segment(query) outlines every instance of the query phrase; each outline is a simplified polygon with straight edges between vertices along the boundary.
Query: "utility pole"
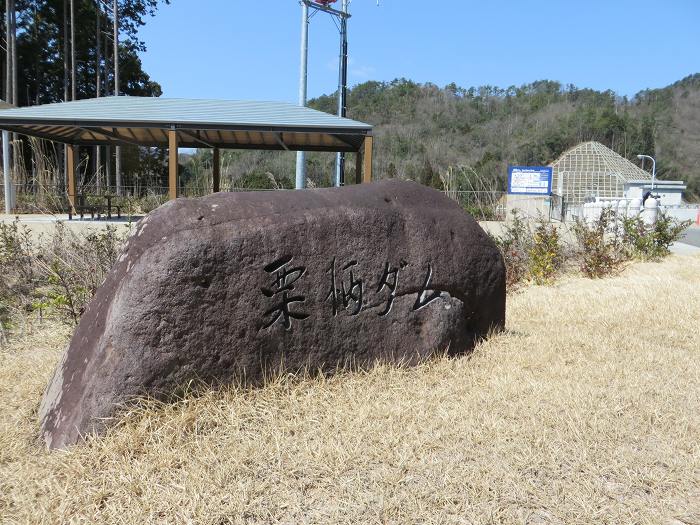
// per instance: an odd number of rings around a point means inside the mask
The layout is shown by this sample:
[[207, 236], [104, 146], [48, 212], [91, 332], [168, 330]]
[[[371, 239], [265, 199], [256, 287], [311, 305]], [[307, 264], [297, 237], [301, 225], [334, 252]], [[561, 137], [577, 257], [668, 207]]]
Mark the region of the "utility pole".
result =
[[[73, 101], [77, 100], [77, 86], [76, 75], [77, 71], [76, 64], [75, 41], [75, 0], [70, 0], [70, 41], [71, 63], [71, 100]], [[79, 156], [80, 155], [76, 155], [78, 158], [74, 159], [74, 163], [79, 163]], [[78, 177], [77, 185], [76, 187], [80, 185], [80, 180]], [[75, 165], [73, 164], [73, 168], [69, 168], [75, 172]], [[75, 177], [75, 173], [71, 173], [71, 176]], [[71, 163], [67, 163], [66, 166], [71, 166]], [[69, 153], [67, 149], [65, 153]], [[67, 154], [65, 158], [69, 158]]]
[[[69, 75], [68, 48], [69, 44], [68, 25], [68, 0], [63, 0], [63, 82], [64, 92], [63, 101], [65, 102], [69, 100]], [[68, 146], [64, 144], [62, 152], [63, 178], [63, 187], [67, 189], [67, 166]]]
[[75, 19], [74, 0], [70, 0], [70, 18], [71, 60], [71, 100], [77, 100], [76, 64], [75, 43]]
[[[307, 98], [307, 77], [308, 55], [308, 39], [309, 17], [308, 5], [307, 0], [301, 0], [302, 10], [301, 37], [301, 47], [299, 89], [298, 106], [306, 106]], [[306, 178], [305, 155], [305, 151], [298, 151], [296, 159], [296, 180], [295, 189], [303, 189], [306, 185]]]
[[12, 41], [12, 0], [6, 0], [5, 4], [6, 4], [5, 22], [6, 28], [6, 78], [5, 89], [6, 87], [5, 99], [7, 103], [12, 104], [13, 88], [12, 90], [13, 78], [13, 72], [12, 68], [13, 64]]
[[[13, 190], [10, 164], [10, 135], [8, 131], [2, 130], [2, 137], [3, 168], [5, 213], [11, 215], [13, 208]], [[10, 0], [6, 0], [6, 10], [5, 14], [6, 30], [6, 70], [5, 87], [6, 91], [5, 96], [7, 102], [11, 103], [11, 56], [10, 44], [11, 40], [10, 35]]]
[[[338, 115], [344, 118], [347, 114], [347, 75], [348, 53], [347, 31], [348, 9], [349, 0], [342, 0], [342, 15], [339, 16], [340, 22], [340, 47], [339, 70], [338, 103]], [[345, 182], [345, 152], [338, 152], [336, 156], [336, 174], [335, 187], [343, 186]]]
[[[96, 0], [96, 5], [96, 61], [96, 96], [98, 99], [101, 95], [101, 28], [101, 13], [100, 0]], [[98, 193], [100, 193], [101, 187], [101, 148], [98, 144], [95, 148], [95, 166], [96, 188]]]
[[64, 102], [69, 101], [69, 73], [68, 50], [68, 44], [69, 40], [68, 31], [68, 0], [64, 0], [63, 4], [63, 66]]
[[113, 0], [113, 28], [114, 36], [113, 34], [114, 50], [114, 86], [115, 96], [119, 96], [120, 92], [119, 83], [119, 25], [118, 4], [118, 0]]
[[12, 45], [11, 43], [12, 55], [12, 104], [16, 105], [18, 104], [17, 83], [18, 74], [17, 73], [17, 64], [16, 27], [16, 11], [15, 0], [7, 0], [11, 2], [11, 37]]
[[[339, 22], [340, 42], [338, 92], [338, 116], [346, 117], [347, 103], [347, 61], [348, 57], [347, 34], [347, 21], [350, 16], [348, 11], [350, 0], [342, 0], [342, 7], [339, 11], [328, 6], [336, 0], [300, 0], [302, 9], [301, 46], [301, 57], [299, 87], [299, 106], [306, 106], [307, 98], [308, 41], [309, 15], [309, 8], [314, 8], [314, 13], [321, 11], [330, 15]], [[305, 155], [304, 151], [298, 151], [297, 155], [296, 174], [296, 188], [301, 189], [306, 186]], [[344, 173], [345, 155], [342, 151], [336, 154], [335, 180], [334, 185], [339, 186], [344, 185]]]
[[101, 21], [102, 15], [101, 11], [100, 0], [97, 0], [96, 5], [96, 51], [95, 49], [96, 57], [96, 97], [101, 97], [101, 85], [102, 81], [101, 72], [102, 55], [101, 44], [101, 38], [102, 26]]
[[3, 129], [2, 134], [3, 169], [5, 204], [5, 214], [11, 214], [14, 207], [13, 198], [13, 191], [12, 180], [10, 170], [10, 159], [9, 136], [9, 132], [4, 130]]
[[[6, 0], [6, 10], [5, 14], [6, 32], [6, 79], [5, 86], [6, 90], [5, 97], [8, 103], [13, 104], [13, 97], [15, 92], [13, 84], [15, 76], [13, 68], [16, 64], [14, 45], [16, 40], [13, 36], [15, 32], [14, 21], [14, 4], [12, 0]], [[11, 166], [10, 133], [3, 130], [2, 135], [3, 167], [4, 189], [5, 201], [5, 213], [10, 214], [14, 207], [14, 188], [12, 182]]]
[[[118, 14], [118, 0], [113, 0], [114, 38], [114, 86], [115, 96], [119, 96], [120, 92], [119, 75], [119, 37]], [[121, 161], [121, 146], [115, 146], [115, 174], [116, 192], [118, 196], [122, 196], [122, 184]]]
[[[103, 40], [104, 44], [103, 53], [105, 66], [104, 67], [104, 93], [107, 97], [110, 93], [109, 82], [109, 77], [110, 43], [107, 35], [108, 17], [107, 11], [105, 8], [105, 31]], [[106, 144], [104, 148], [105, 158], [104, 164], [105, 166], [105, 185], [108, 192], [111, 192], [112, 176], [112, 147]]]

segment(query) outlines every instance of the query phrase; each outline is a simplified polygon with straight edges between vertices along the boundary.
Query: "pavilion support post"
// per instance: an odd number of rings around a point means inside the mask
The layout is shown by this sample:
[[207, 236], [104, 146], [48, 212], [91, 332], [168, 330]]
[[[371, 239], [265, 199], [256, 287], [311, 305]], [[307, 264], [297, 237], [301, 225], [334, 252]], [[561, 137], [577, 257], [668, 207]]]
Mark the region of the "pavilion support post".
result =
[[373, 156], [373, 135], [369, 135], [364, 138], [363, 153], [362, 183], [367, 183], [372, 182], [373, 172], [372, 174]]
[[178, 195], [178, 136], [177, 131], [173, 128], [168, 131], [169, 147], [169, 161], [168, 165], [169, 169], [169, 199], [172, 200], [176, 199]]
[[220, 148], [213, 148], [212, 168], [213, 182], [213, 193], [220, 192]]
[[356, 155], [356, 170], [355, 183], [358, 184], [370, 182], [372, 181], [373, 140], [373, 136], [369, 135], [364, 138], [363, 146], [358, 151]]
[[76, 171], [79, 151], [78, 146], [72, 145], [68, 145], [66, 149], [66, 167], [67, 171], [66, 175], [67, 183], [67, 191], [69, 204], [71, 213], [75, 213], [76, 210], [77, 194]]

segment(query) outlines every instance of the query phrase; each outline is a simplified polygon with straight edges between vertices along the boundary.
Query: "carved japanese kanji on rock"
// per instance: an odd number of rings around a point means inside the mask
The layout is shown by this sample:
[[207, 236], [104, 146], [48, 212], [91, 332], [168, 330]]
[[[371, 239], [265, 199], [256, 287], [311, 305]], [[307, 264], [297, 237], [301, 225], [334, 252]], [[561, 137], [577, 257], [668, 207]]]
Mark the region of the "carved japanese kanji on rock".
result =
[[505, 325], [505, 269], [498, 249], [473, 218], [442, 193], [413, 183], [391, 181], [332, 189], [279, 192], [221, 193], [198, 199], [178, 199], [159, 208], [140, 221], [119, 260], [89, 306], [46, 391], [40, 411], [42, 437], [51, 449], [76, 443], [83, 434], [101, 431], [120, 405], [142, 394], [165, 398], [193, 379], [218, 384], [239, 380], [258, 385], [267, 374], [281, 370], [331, 372], [342, 367], [368, 366], [377, 361], [416, 363], [436, 353], [458, 354], [470, 350], [478, 339]]

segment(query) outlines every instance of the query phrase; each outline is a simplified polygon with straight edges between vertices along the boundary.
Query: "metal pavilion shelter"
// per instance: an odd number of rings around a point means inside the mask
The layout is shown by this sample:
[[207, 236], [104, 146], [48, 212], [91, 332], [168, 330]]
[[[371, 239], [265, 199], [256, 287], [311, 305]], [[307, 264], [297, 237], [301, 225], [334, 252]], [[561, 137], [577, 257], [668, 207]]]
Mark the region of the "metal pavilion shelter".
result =
[[372, 125], [283, 102], [152, 98], [148, 97], [114, 96], [17, 108], [0, 108], [0, 129], [68, 145], [67, 166], [68, 198], [71, 206], [75, 206], [77, 193], [76, 172], [78, 148], [102, 145], [133, 145], [147, 147], [167, 147], [169, 151], [169, 198], [176, 199], [178, 184], [178, 147], [212, 148], [214, 152], [213, 192], [219, 191], [220, 179], [219, 149], [246, 149], [357, 153], [356, 183], [372, 181]]

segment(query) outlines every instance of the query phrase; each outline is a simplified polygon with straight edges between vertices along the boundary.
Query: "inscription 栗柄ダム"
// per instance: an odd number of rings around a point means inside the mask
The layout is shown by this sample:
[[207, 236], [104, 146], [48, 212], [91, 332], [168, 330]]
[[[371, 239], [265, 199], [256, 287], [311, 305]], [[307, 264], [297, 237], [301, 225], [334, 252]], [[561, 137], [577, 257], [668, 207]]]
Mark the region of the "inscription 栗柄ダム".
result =
[[[278, 259], [264, 266], [264, 272], [275, 277], [272, 284], [260, 287], [262, 294], [274, 304], [263, 313], [262, 329], [268, 329], [277, 324], [283, 326], [285, 330], [292, 330], [293, 320], [304, 321], [311, 316], [303, 311], [309, 292], [297, 291], [297, 286], [303, 288], [299, 281], [307, 275], [307, 265], [292, 266], [293, 256], [287, 256]], [[343, 312], [355, 317], [366, 309], [368, 304], [366, 280], [362, 276], [362, 269], [356, 259], [341, 263], [334, 256], [327, 271], [330, 281], [330, 288], [324, 300], [330, 303], [332, 316], [336, 317]], [[400, 272], [407, 267], [408, 263], [402, 260], [396, 267], [387, 261], [380, 276], [374, 293], [378, 296], [385, 295], [380, 301], [381, 310], [376, 314], [380, 317], [384, 317], [391, 313], [398, 292]], [[425, 307], [442, 295], [443, 291], [431, 289], [430, 284], [433, 272], [432, 264], [428, 264], [425, 276], [419, 289], [411, 311], [417, 311]], [[310, 279], [306, 281], [306, 288], [313, 286], [314, 280]]]

